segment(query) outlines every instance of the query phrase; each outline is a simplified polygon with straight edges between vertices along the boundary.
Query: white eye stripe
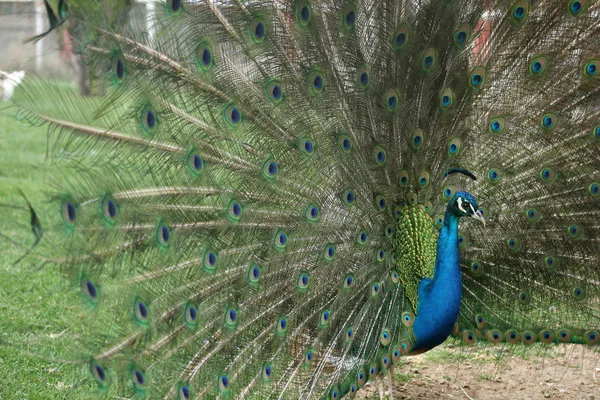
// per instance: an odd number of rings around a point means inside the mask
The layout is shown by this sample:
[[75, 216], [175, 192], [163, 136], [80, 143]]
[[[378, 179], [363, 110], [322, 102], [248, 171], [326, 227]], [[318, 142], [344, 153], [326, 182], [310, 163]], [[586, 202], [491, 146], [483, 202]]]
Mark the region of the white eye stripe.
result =
[[463, 200], [462, 197], [458, 197], [457, 201], [458, 203], [458, 207], [462, 212], [466, 214], [468, 212], [463, 208], [462, 204]]
[[469, 204], [470, 207], [474, 215], [475, 213], [476, 215], [476, 212], [472, 204]]

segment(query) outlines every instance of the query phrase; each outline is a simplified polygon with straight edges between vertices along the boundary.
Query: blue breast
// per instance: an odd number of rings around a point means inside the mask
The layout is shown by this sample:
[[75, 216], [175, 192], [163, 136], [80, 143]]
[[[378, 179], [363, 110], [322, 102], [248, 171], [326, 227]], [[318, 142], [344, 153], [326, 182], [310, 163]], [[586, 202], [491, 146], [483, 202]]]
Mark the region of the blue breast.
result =
[[436, 260], [433, 279], [423, 279], [420, 283], [418, 292], [419, 296], [419, 303], [415, 319], [414, 330], [416, 341], [413, 351], [422, 351], [430, 349], [440, 344], [449, 336], [452, 331], [459, 312], [462, 294], [462, 282], [460, 268], [460, 259], [458, 243], [458, 226], [459, 218], [447, 210], [437, 243]]

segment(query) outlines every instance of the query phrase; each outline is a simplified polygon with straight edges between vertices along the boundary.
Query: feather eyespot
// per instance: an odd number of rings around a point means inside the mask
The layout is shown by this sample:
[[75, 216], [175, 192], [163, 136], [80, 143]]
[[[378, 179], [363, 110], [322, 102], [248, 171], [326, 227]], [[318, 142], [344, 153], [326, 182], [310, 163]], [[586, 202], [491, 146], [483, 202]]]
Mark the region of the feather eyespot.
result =
[[468, 345], [472, 345], [476, 343], [477, 342], [477, 338], [475, 334], [472, 332], [467, 330], [463, 332], [463, 336], [462, 337], [464, 342]]
[[368, 88], [370, 81], [370, 76], [369, 71], [366, 65], [362, 65], [364, 66], [360, 66], [357, 70], [357, 75], [356, 73], [357, 79], [358, 87], [363, 90]]
[[356, 20], [356, 10], [353, 4], [349, 3], [343, 7], [342, 12], [342, 16], [344, 28], [351, 29], [354, 27]]
[[102, 214], [106, 222], [110, 225], [114, 224], [117, 220], [118, 206], [115, 200], [108, 195], [103, 198], [101, 204]]
[[354, 334], [353, 328], [352, 327], [348, 327], [346, 330], [345, 337], [346, 341], [348, 342], [352, 341]]
[[388, 89], [386, 92], [384, 99], [384, 104], [386, 108], [390, 111], [394, 111], [397, 109], [399, 101], [399, 97], [397, 91], [394, 89]]
[[221, 374], [218, 378], [218, 387], [221, 392], [228, 392], [230, 383], [229, 378], [227, 374]]
[[500, 181], [502, 178], [503, 174], [501, 170], [494, 168], [489, 171], [487, 177], [488, 175], [488, 179], [493, 183], [496, 183]]
[[412, 147], [416, 150], [418, 150], [422, 148], [425, 141], [425, 134], [423, 130], [421, 129], [417, 129], [412, 133], [411, 138], [411, 143]]
[[556, 257], [552, 256], [546, 256], [544, 259], [544, 265], [550, 270], [554, 270], [558, 268], [560, 263], [559, 264], [559, 260]]
[[387, 370], [390, 368], [391, 364], [391, 360], [389, 356], [390, 355], [384, 354], [381, 358], [381, 366], [383, 370]]
[[177, 393], [179, 400], [189, 400], [191, 395], [189, 387], [187, 385], [179, 383]]
[[544, 130], [549, 131], [553, 130], [558, 125], [559, 119], [557, 115], [553, 113], [547, 113], [542, 116], [541, 123], [541, 125]]
[[539, 76], [543, 74], [546, 70], [548, 66], [548, 58], [544, 56], [537, 56], [530, 61], [529, 66], [529, 71], [532, 76]]
[[265, 364], [262, 369], [262, 377], [264, 382], [269, 382], [271, 378], [272, 374], [272, 368], [273, 368], [271, 364]]
[[464, 46], [467, 41], [470, 35], [470, 28], [469, 24], [466, 23], [459, 26], [454, 35], [454, 41], [457, 46]]
[[519, 342], [521, 337], [519, 333], [515, 330], [510, 330], [506, 332], [506, 342], [513, 344], [515, 344]]
[[457, 156], [460, 154], [462, 143], [460, 138], [452, 138], [449, 143], [448, 146], [448, 155], [452, 157]]
[[299, 2], [297, 8], [297, 16], [298, 22], [299, 20], [302, 25], [308, 25], [311, 19], [312, 14], [312, 10], [309, 2]]
[[104, 388], [108, 385], [109, 381], [109, 373], [107, 369], [97, 361], [92, 359], [89, 367], [90, 371], [96, 382], [100, 388]]
[[397, 52], [398, 51], [402, 50], [407, 45], [409, 36], [408, 35], [408, 28], [406, 24], [401, 24], [403, 25], [399, 26], [395, 33], [393, 37], [393, 45]]
[[521, 334], [521, 339], [522, 343], [527, 344], [525, 345], [530, 345], [536, 342], [537, 340], [537, 335], [530, 331], [526, 331]]
[[336, 248], [332, 245], [330, 244], [325, 247], [323, 254], [324, 261], [331, 262], [334, 260], [336, 253]]
[[385, 164], [386, 158], [386, 153], [384, 149], [380, 146], [376, 146], [374, 149], [373, 154], [375, 162], [378, 166], [382, 166]]
[[586, 344], [591, 345], [597, 345], [600, 341], [600, 334], [598, 331], [594, 330], [590, 330], [585, 332], [584, 337]]
[[170, 227], [163, 222], [159, 222], [156, 229], [156, 239], [157, 243], [161, 248], [166, 249], [170, 246], [170, 244], [172, 233]]
[[182, 0], [166, 0], [167, 9], [170, 15], [177, 15], [182, 9]]
[[588, 187], [588, 191], [592, 196], [597, 197], [600, 195], [600, 184], [593, 182], [595, 183], [591, 183]]
[[213, 272], [215, 271], [218, 258], [217, 254], [214, 251], [210, 250], [206, 250], [203, 259], [203, 265], [204, 269], [208, 272]]
[[455, 187], [452, 185], [448, 185], [450, 186], [446, 186], [443, 190], [443, 194], [444, 198], [449, 199], [451, 199], [454, 195], [456, 191]]
[[571, 331], [567, 329], [561, 329], [557, 332], [557, 336], [560, 342], [566, 343], [570, 342], [572, 335]]
[[345, 153], [350, 153], [352, 149], [352, 145], [351, 141], [349, 137], [345, 135], [343, 135], [338, 138], [338, 143], [341, 150]]
[[381, 284], [378, 282], [374, 282], [371, 288], [371, 296], [375, 297], [376, 296], [380, 293], [381, 289]]
[[427, 48], [423, 54], [421, 64], [422, 68], [427, 72], [428, 72], [434, 69], [437, 63], [437, 51], [433, 48]]
[[229, 327], [230, 328], [235, 328], [238, 322], [239, 315], [237, 309], [236, 309], [232, 307], [228, 307], [225, 311], [224, 318], [225, 326]]
[[567, 227], [567, 231], [569, 238], [575, 240], [580, 239], [583, 235], [583, 229], [580, 225], [576, 224], [572, 224]]
[[144, 371], [138, 368], [133, 367], [131, 370], [131, 380], [136, 390], [140, 391], [144, 391], [146, 388], [146, 380]]
[[330, 324], [331, 315], [331, 311], [329, 310], [325, 310], [321, 312], [320, 319], [320, 324], [319, 322], [320, 328], [327, 328]]
[[353, 190], [349, 189], [346, 189], [342, 194], [342, 199], [345, 205], [350, 206], [354, 204], [356, 200], [356, 197]]
[[423, 171], [419, 174], [418, 178], [418, 182], [420, 187], [423, 188], [428, 186], [430, 179], [430, 177], [429, 172], [425, 171]]
[[365, 371], [361, 369], [357, 374], [357, 379], [359, 386], [363, 387], [362, 386], [366, 383], [366, 375]]
[[189, 327], [193, 327], [197, 325], [198, 321], [198, 309], [194, 304], [190, 303], [188, 303], [185, 308], [184, 317], [185, 321], [188, 326]]
[[343, 282], [343, 289], [347, 290], [353, 287], [354, 281], [354, 275], [350, 274], [349, 274], [345, 276]]
[[387, 346], [390, 344], [391, 340], [391, 334], [389, 330], [390, 329], [385, 328], [387, 329], [383, 329], [380, 335], [380, 342], [383, 346]]
[[394, 232], [393, 226], [391, 225], [386, 225], [384, 228], [384, 233], [387, 238], [393, 238]]
[[519, 251], [521, 248], [521, 243], [519, 239], [517, 238], [509, 238], [506, 242], [508, 247], [510, 251], [515, 252]]
[[395, 346], [392, 351], [392, 362], [395, 364], [399, 362], [401, 354], [402, 354], [400, 346]]
[[585, 288], [581, 287], [573, 287], [571, 291], [571, 295], [575, 300], [580, 301], [585, 299], [587, 295]]
[[481, 263], [477, 261], [473, 261], [472, 263], [471, 261], [470, 269], [474, 276], [479, 276], [483, 274], [483, 267]]
[[320, 93], [323, 91], [325, 83], [323, 76], [320, 72], [315, 70], [308, 74], [308, 82], [313, 93]]
[[446, 110], [450, 108], [453, 105], [454, 101], [454, 94], [452, 90], [453, 89], [448, 88], [444, 90], [443, 90], [441, 94], [440, 95], [440, 103], [442, 110]]
[[251, 286], [257, 286], [259, 282], [262, 272], [262, 267], [258, 265], [252, 263], [249, 267], [247, 276], [248, 282]]
[[379, 262], [381, 262], [385, 260], [386, 252], [382, 249], [378, 249], [376, 252], [376, 260]]
[[314, 355], [312, 350], [307, 350], [305, 353], [303, 358], [305, 366], [309, 366], [312, 365]]
[[367, 242], [368, 236], [368, 234], [364, 231], [360, 231], [357, 236], [356, 239], [357, 243], [361, 245], [363, 245]]
[[518, 301], [522, 304], [526, 305], [530, 304], [531, 300], [531, 297], [529, 293], [528, 292], [523, 290], [524, 291], [520, 291], [517, 295]]
[[489, 126], [489, 130], [490, 134], [495, 135], [500, 133], [504, 130], [505, 126], [505, 120], [502, 116], [498, 116], [491, 119]]
[[600, 79], [599, 69], [600, 67], [600, 60], [590, 60], [585, 64], [584, 71], [585, 75], [590, 78], [596, 79]]
[[542, 330], [539, 334], [540, 341], [547, 344], [554, 342], [555, 338], [555, 333], [551, 330], [545, 329], [547, 330]]
[[157, 130], [159, 122], [156, 114], [153, 109], [148, 106], [142, 109], [141, 116], [141, 124], [143, 133], [148, 136], [153, 136]]
[[127, 71], [125, 65], [124, 58], [120, 55], [114, 55], [112, 62], [112, 74], [114, 83], [118, 84], [122, 83], [125, 79], [127, 75]]
[[571, 16], [578, 16], [582, 14], [587, 8], [588, 4], [587, 0], [582, 1], [578, 0], [573, 0], [569, 2], [568, 6], [568, 10]]
[[477, 90], [481, 89], [484, 85], [486, 76], [486, 72], [485, 68], [481, 67], [476, 67], [471, 73], [470, 75], [469, 84], [471, 88]]
[[403, 325], [407, 326], [408, 327], [413, 326], [414, 322], [415, 316], [412, 312], [407, 312], [409, 311], [405, 312], [401, 315]]
[[276, 323], [276, 331], [277, 335], [282, 336], [287, 334], [288, 330], [288, 321], [287, 317], [283, 316], [282, 316], [280, 317], [279, 317]]
[[311, 140], [307, 138], [304, 138], [299, 141], [298, 147], [299, 145], [299, 150], [306, 155], [310, 156], [310, 155], [314, 154], [315, 150], [314, 144]]
[[444, 222], [444, 216], [440, 215], [436, 217], [434, 223], [435, 228], [439, 230], [443, 226]]
[[270, 179], [275, 177], [276, 176], [278, 172], [278, 168], [277, 164], [273, 161], [272, 160], [268, 160], [263, 164], [262, 173], [263, 171], [263, 176]]
[[387, 206], [387, 202], [384, 196], [382, 195], [376, 195], [374, 200], [376, 209], [381, 212], [385, 210]]
[[376, 364], [370, 366], [368, 373], [369, 371], [369, 379], [373, 379], [377, 376], [378, 370], [378, 368]]
[[399, 175], [398, 180], [400, 187], [404, 188], [408, 187], [409, 180], [408, 176], [408, 172], [406, 170], [402, 170]]
[[511, 11], [512, 17], [513, 22], [517, 24], [522, 24], [526, 20], [529, 13], [529, 7], [530, 9], [529, 1], [525, 0], [521, 0], [514, 4]]
[[237, 201], [233, 199], [228, 203], [227, 208], [227, 217], [228, 217], [230, 221], [234, 222], [234, 223], [239, 221], [242, 217], [243, 213], [243, 208], [241, 204]]
[[297, 281], [297, 285], [298, 289], [302, 291], [306, 291], [308, 289], [310, 278], [308, 274], [303, 272], [299, 274]]
[[556, 178], [557, 175], [554, 169], [550, 167], [543, 167], [539, 174], [539, 178], [545, 183], [549, 183], [553, 182]]
[[276, 105], [280, 103], [283, 99], [283, 91], [280, 83], [276, 81], [269, 81], [265, 87], [265, 91], [270, 102]]
[[134, 315], [136, 319], [139, 323], [144, 325], [148, 324], [150, 312], [147, 304], [142, 300], [138, 298], [134, 302], [134, 308], [133, 306]]
[[241, 124], [242, 120], [242, 115], [241, 111], [237, 105], [233, 104], [229, 104], [225, 109], [224, 114], [224, 118], [228, 125], [232, 127], [237, 127]]
[[284, 231], [280, 230], [278, 230], [275, 235], [274, 242], [276, 249], [281, 250], [285, 250], [288, 244], [288, 236]]
[[198, 176], [199, 176], [204, 167], [204, 161], [200, 155], [196, 152], [193, 150], [188, 153], [187, 162], [187, 164], [189, 168], [193, 175]]
[[256, 18], [251, 21], [249, 26], [250, 34], [254, 42], [259, 43], [265, 39], [266, 35], [266, 27], [264, 22], [260, 18]]
[[496, 329], [492, 329], [494, 330], [489, 331], [487, 336], [489, 341], [493, 343], [500, 343], [503, 341], [503, 337], [502, 333], [498, 330]]
[[201, 42], [197, 47], [195, 52], [196, 62], [198, 66], [200, 71], [209, 71], [214, 64], [214, 60], [213, 53], [211, 48], [207, 42]]
[[319, 221], [320, 216], [320, 212], [319, 208], [315, 205], [309, 205], [307, 209], [306, 210], [305, 215], [308, 221], [313, 223]]
[[331, 400], [337, 400], [339, 399], [341, 395], [339, 389], [335, 388], [334, 387], [331, 391], [331, 397], [330, 395]]
[[96, 305], [99, 300], [99, 290], [97, 286], [89, 279], [83, 279], [80, 284], [81, 290], [85, 297], [92, 305]]
[[525, 215], [528, 221], [532, 223], [538, 222], [541, 218], [542, 216], [540, 212], [537, 208], [530, 208], [525, 211]]

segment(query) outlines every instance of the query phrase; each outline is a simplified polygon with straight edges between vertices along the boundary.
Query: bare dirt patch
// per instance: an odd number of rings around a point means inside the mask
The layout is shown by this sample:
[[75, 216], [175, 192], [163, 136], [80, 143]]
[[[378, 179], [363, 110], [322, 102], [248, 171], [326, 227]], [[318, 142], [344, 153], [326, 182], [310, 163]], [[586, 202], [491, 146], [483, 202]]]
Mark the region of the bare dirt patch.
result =
[[489, 347], [464, 349], [458, 349], [451, 345], [445, 345], [426, 354], [405, 358], [403, 365], [395, 366], [391, 374], [379, 382], [369, 382], [357, 395], [357, 399], [380, 399], [380, 394], [389, 399], [475, 399], [479, 400], [514, 399], [573, 399], [600, 400], [600, 349], [573, 345], [529, 347], [519, 346], [515, 349], [508, 347], [501, 349]]

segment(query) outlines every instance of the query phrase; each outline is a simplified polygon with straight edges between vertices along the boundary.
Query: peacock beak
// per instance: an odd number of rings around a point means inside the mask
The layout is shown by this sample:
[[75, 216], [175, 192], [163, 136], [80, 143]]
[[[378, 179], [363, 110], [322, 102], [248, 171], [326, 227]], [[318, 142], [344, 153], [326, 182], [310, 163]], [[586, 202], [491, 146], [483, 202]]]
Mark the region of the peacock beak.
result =
[[485, 220], [481, 211], [482, 210], [477, 210], [470, 216], [473, 218], [482, 222], [484, 225], [485, 227]]

